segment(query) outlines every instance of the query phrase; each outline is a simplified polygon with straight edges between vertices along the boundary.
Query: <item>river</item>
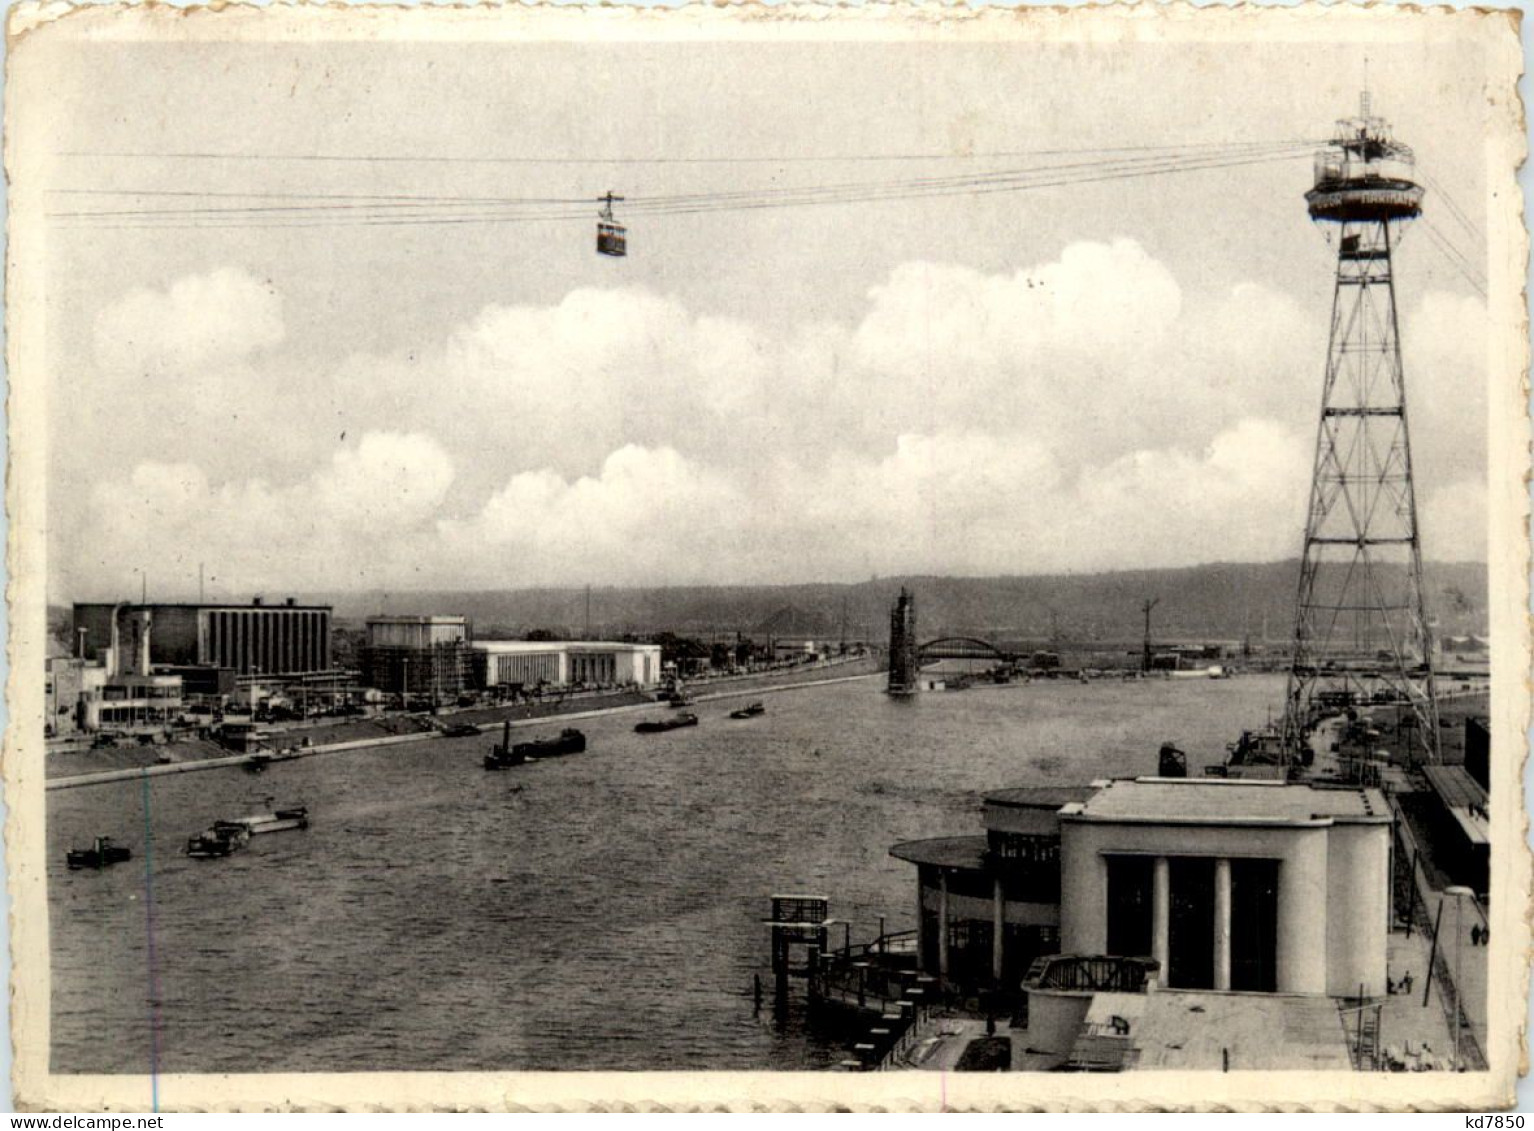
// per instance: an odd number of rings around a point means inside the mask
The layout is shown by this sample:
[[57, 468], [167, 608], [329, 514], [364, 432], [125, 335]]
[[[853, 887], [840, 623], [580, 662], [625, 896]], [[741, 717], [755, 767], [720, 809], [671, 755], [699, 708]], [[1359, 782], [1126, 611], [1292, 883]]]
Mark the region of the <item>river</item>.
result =
[[[751, 976], [766, 972], [768, 894], [778, 890], [825, 892], [834, 916], [855, 921], [854, 940], [871, 936], [882, 913], [893, 930], [913, 926], [914, 870], [886, 853], [900, 839], [979, 833], [981, 794], [995, 788], [1154, 773], [1160, 743], [1177, 741], [1194, 773], [1281, 704], [1283, 677], [1251, 675], [1223, 681], [1040, 682], [888, 700], [873, 679], [765, 696], [769, 713], [750, 722], [726, 719], [736, 700], [699, 705], [700, 727], [652, 736], [635, 735], [633, 712], [581, 721], [589, 752], [492, 775], [478, 765], [491, 735], [337, 754], [276, 765], [258, 777], [234, 768], [51, 792], [47, 797], [52, 973], [52, 1059], [54, 1072], [215, 1072], [575, 1069], [807, 1069], [842, 1058], [837, 1041], [752, 1007]], [[213, 821], [261, 808], [264, 797], [310, 807], [309, 830], [262, 836], [227, 860], [188, 859], [185, 839]], [[99, 873], [67, 871], [64, 849], [103, 833], [133, 847], [134, 860]]]

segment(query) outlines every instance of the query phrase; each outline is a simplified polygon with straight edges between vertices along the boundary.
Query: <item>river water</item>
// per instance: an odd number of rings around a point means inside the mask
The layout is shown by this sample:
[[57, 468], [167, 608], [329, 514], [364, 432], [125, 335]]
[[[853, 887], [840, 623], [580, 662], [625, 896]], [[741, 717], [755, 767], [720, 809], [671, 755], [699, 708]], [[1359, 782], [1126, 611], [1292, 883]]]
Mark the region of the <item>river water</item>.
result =
[[[581, 721], [589, 752], [492, 775], [478, 765], [491, 735], [328, 755], [277, 765], [258, 777], [232, 768], [51, 792], [47, 797], [54, 1072], [214, 1072], [573, 1069], [810, 1069], [841, 1059], [843, 1045], [752, 1005], [752, 974], [768, 972], [767, 897], [774, 891], [824, 891], [834, 916], [855, 921], [854, 939], [873, 936], [880, 913], [893, 931], [914, 926], [914, 869], [886, 855], [897, 840], [980, 832], [980, 796], [989, 789], [1154, 773], [1160, 743], [1177, 741], [1195, 772], [1282, 702], [1282, 677], [1252, 675], [1224, 681], [1040, 682], [888, 700], [875, 679], [763, 695], [769, 713], [750, 722], [726, 719], [735, 700], [700, 705], [700, 727], [650, 737], [633, 733], [633, 712]], [[213, 821], [258, 809], [265, 797], [310, 807], [309, 830], [263, 836], [226, 860], [187, 859], [185, 839]], [[67, 871], [64, 850], [103, 833], [133, 847], [133, 861], [99, 873]]]

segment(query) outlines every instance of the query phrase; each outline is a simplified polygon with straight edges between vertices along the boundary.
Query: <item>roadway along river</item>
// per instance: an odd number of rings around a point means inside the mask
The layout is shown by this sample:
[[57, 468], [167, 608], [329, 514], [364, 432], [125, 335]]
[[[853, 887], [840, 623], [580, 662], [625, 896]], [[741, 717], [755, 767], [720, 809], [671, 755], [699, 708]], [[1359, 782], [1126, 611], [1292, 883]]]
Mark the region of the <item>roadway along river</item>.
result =
[[[492, 736], [339, 754], [275, 766], [259, 777], [235, 768], [159, 778], [139, 781], [59, 791], [47, 795], [54, 1072], [149, 1072], [154, 1027], [160, 1072], [579, 1069], [805, 1069], [839, 1059], [840, 1045], [753, 1011], [750, 980], [768, 964], [767, 897], [772, 891], [823, 891], [866, 938], [883, 912], [892, 930], [913, 926], [914, 870], [886, 855], [899, 839], [979, 832], [981, 793], [994, 788], [1154, 773], [1160, 743], [1177, 741], [1195, 773], [1282, 700], [1282, 677], [1250, 676], [1224, 681], [1047, 682], [887, 700], [873, 679], [768, 696], [768, 714], [747, 722], [725, 718], [735, 700], [700, 705], [700, 727], [655, 736], [634, 735], [635, 713], [583, 720], [589, 752], [497, 774], [479, 768]], [[260, 837], [226, 860], [187, 859], [185, 839], [213, 821], [260, 808], [263, 796], [310, 807], [311, 829]], [[65, 848], [104, 833], [134, 848], [133, 861], [99, 873], [66, 871]], [[147, 954], [146, 890], [152, 890], [153, 979]]]

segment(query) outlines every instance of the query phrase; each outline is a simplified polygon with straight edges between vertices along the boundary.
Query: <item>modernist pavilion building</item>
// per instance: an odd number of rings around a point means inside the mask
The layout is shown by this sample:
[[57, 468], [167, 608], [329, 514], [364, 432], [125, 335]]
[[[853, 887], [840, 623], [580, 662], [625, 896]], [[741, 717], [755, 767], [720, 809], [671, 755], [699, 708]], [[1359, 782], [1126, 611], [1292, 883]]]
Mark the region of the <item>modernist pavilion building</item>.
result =
[[1326, 787], [1277, 781], [1139, 778], [1076, 787], [1004, 790], [985, 797], [986, 835], [895, 844], [891, 855], [918, 865], [919, 965], [956, 987], [1017, 987], [1035, 959], [1052, 954], [1153, 959], [1162, 988], [1333, 996], [1386, 994], [1393, 820], [1382, 795], [1372, 789]]

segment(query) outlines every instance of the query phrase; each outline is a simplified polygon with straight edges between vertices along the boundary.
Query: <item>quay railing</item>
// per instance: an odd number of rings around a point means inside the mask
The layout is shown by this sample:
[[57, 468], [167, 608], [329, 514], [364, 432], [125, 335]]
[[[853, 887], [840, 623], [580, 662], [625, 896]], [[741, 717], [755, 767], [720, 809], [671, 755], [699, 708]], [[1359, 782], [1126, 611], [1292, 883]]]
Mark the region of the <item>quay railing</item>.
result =
[[887, 1071], [909, 1067], [909, 1053], [919, 1043], [926, 1038], [932, 1026], [933, 1012], [929, 1005], [915, 1007], [914, 1014], [877, 1064], [875, 1071]]
[[907, 1000], [897, 1003], [895, 1008], [885, 1011], [877, 1024], [871, 1025], [861, 1040], [852, 1045], [853, 1057], [842, 1062], [840, 1066], [843, 1070], [864, 1072], [897, 1070], [911, 1066], [909, 1058], [912, 1050], [930, 1033], [934, 1016], [932, 1006]]

